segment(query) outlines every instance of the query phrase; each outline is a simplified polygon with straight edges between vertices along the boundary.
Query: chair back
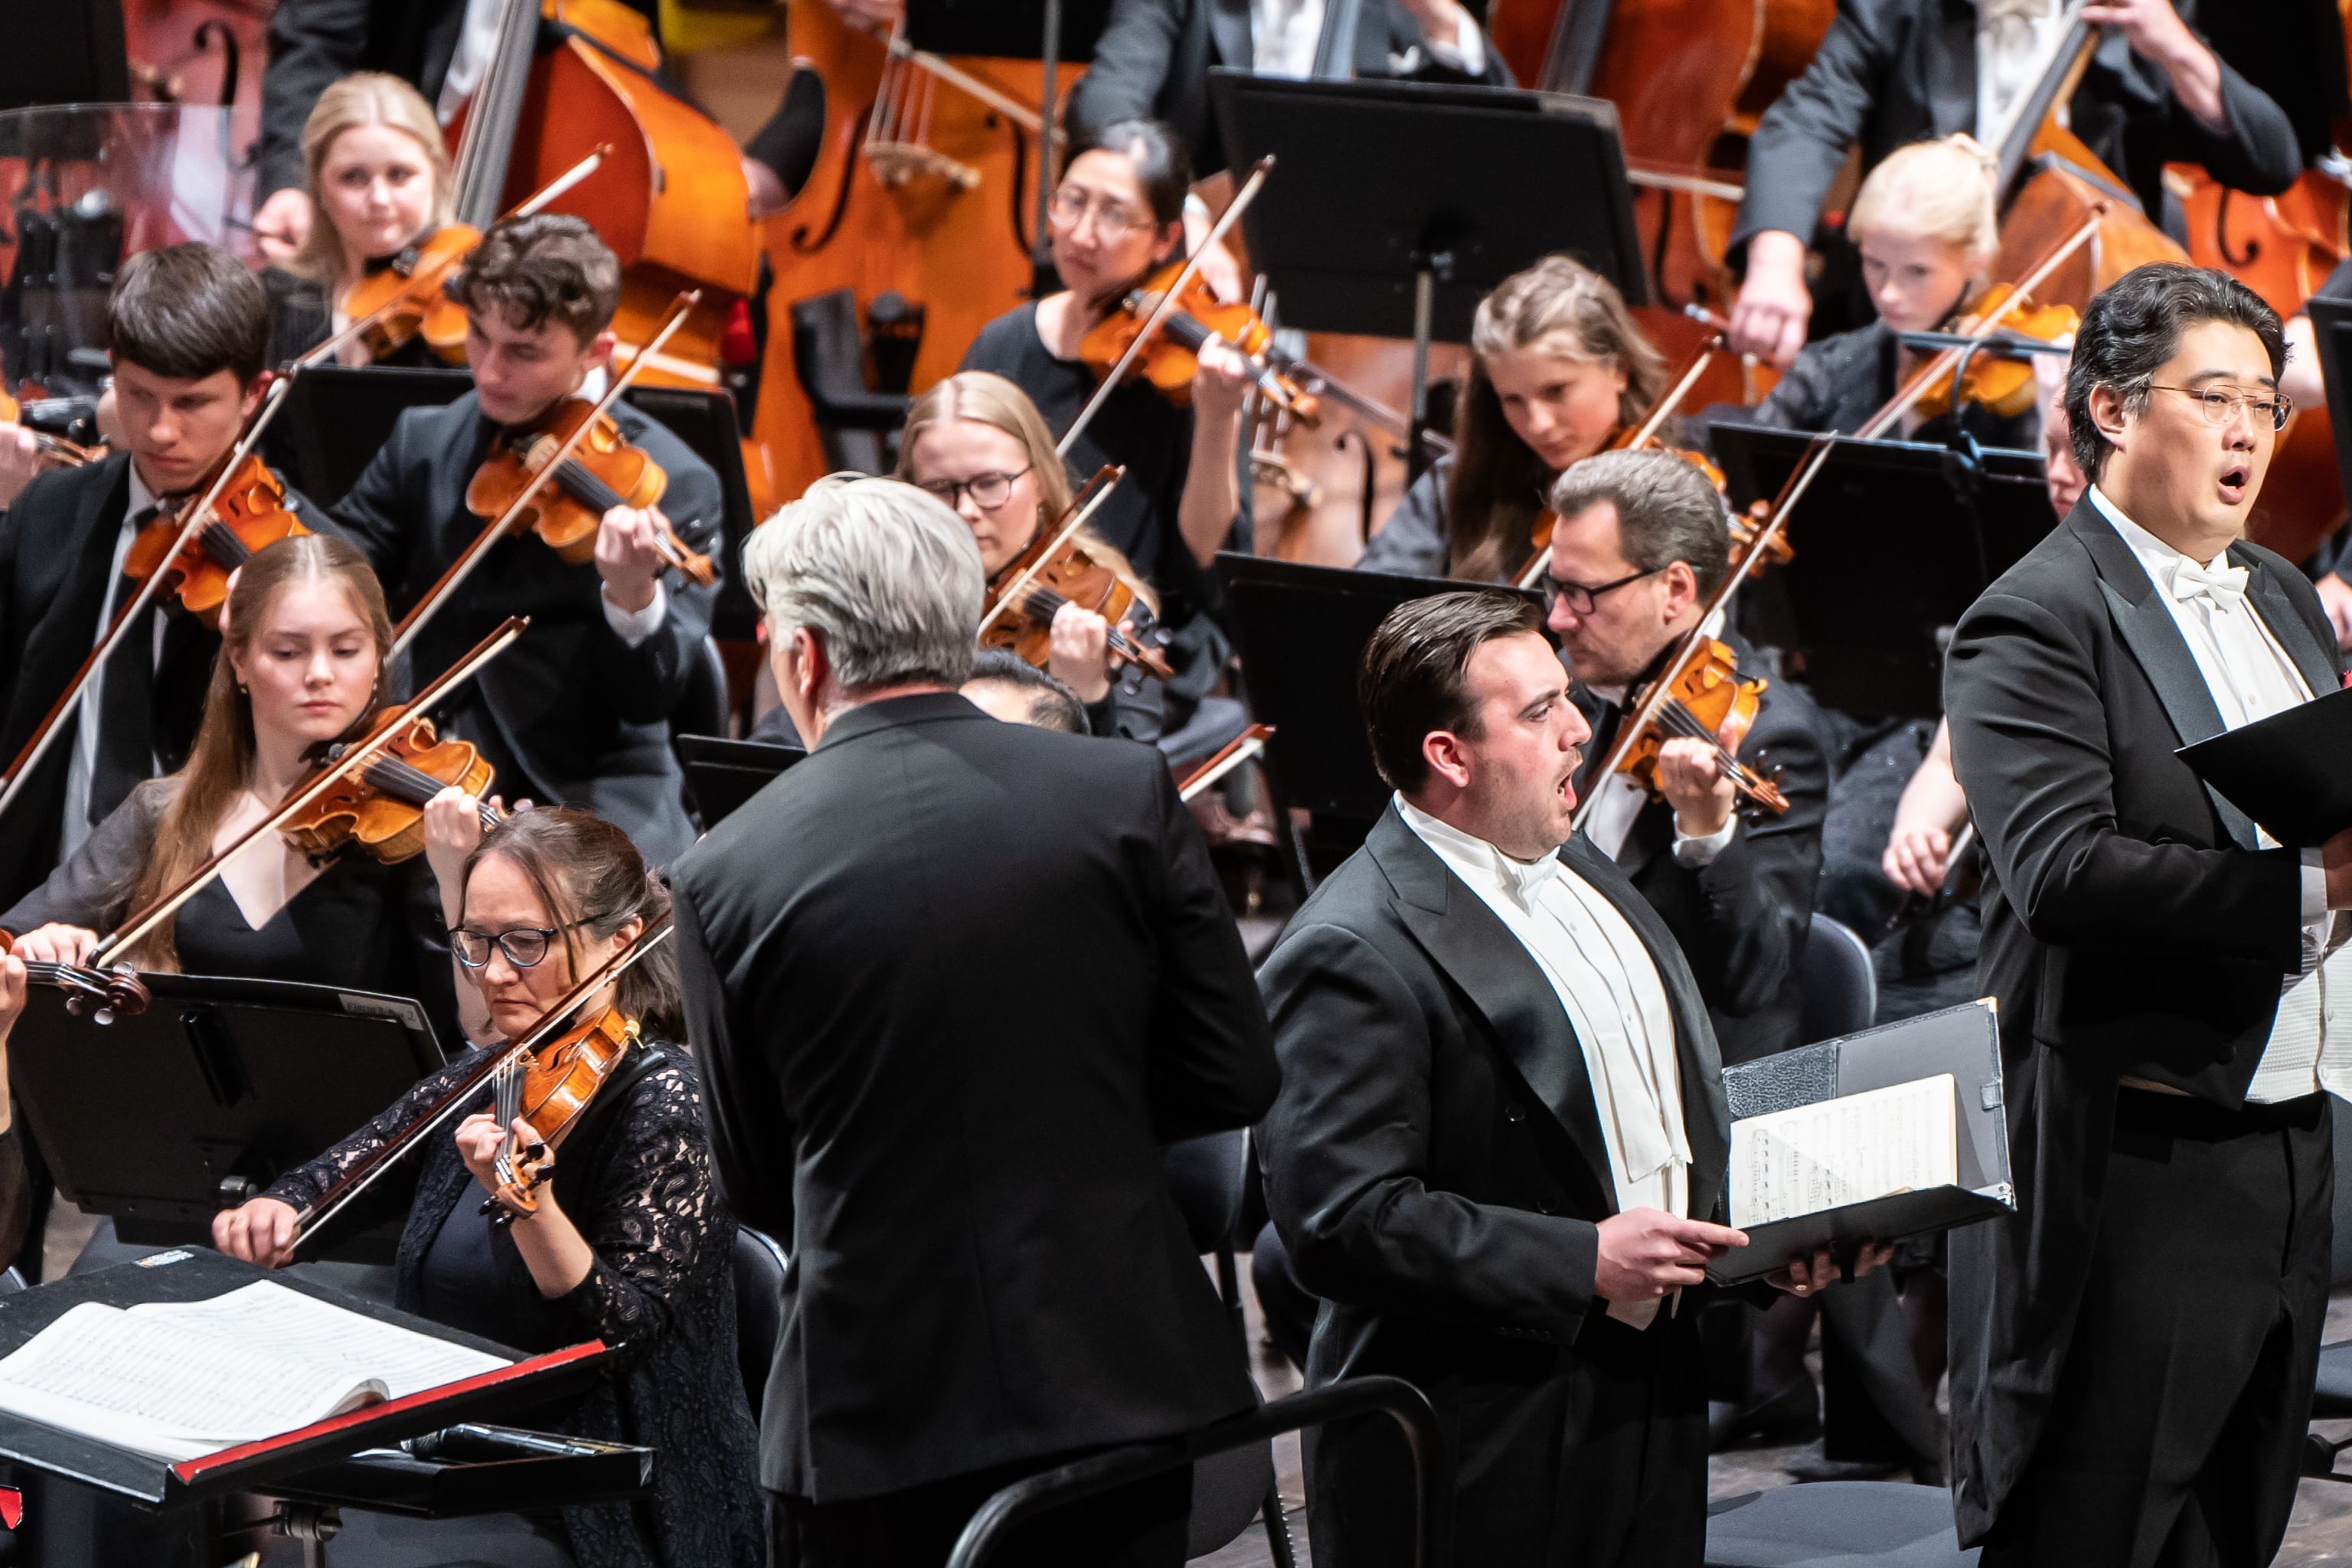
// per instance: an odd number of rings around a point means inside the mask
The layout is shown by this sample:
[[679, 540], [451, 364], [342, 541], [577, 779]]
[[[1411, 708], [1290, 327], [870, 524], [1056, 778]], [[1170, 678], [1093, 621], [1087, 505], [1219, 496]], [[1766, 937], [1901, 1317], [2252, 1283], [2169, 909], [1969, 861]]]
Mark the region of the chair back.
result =
[[1800, 1044], [1810, 1044], [1869, 1029], [1876, 1019], [1876, 977], [1869, 949], [1851, 928], [1827, 915], [1812, 913], [1801, 973]]
[[732, 1267], [736, 1300], [739, 1367], [755, 1424], [760, 1420], [764, 1395], [782, 1331], [782, 1299], [789, 1262], [783, 1248], [772, 1237], [747, 1226], [739, 1226], [733, 1249]]
[[1248, 1163], [1247, 1134], [1244, 1130], [1236, 1129], [1171, 1143], [1164, 1152], [1164, 1164], [1171, 1194], [1191, 1234], [1196, 1253], [1208, 1254], [1234, 1247], [1241, 1223]]

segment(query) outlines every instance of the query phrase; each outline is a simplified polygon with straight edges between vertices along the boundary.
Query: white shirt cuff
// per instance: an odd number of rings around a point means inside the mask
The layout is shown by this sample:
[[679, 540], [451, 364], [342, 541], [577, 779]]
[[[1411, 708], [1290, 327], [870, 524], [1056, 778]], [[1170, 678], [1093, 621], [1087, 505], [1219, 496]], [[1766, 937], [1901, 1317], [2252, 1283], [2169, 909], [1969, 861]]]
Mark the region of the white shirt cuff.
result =
[[1686, 837], [1676, 819], [1673, 853], [1677, 864], [1686, 868], [1701, 868], [1711, 864], [1729, 844], [1739, 821], [1735, 812], [1717, 832], [1703, 837]]
[[1432, 57], [1446, 68], [1473, 76], [1483, 75], [1486, 64], [1486, 47], [1483, 32], [1465, 6], [1457, 10], [1458, 21], [1455, 36], [1451, 39], [1425, 37]]
[[2302, 881], [2301, 921], [2306, 927], [2324, 919], [2327, 913], [2326, 877], [2321, 849], [2315, 847], [2302, 849]]
[[602, 591], [601, 603], [607, 624], [625, 645], [634, 649], [641, 645], [663, 625], [667, 610], [666, 585], [656, 580], [653, 596], [645, 607], [633, 613], [621, 610], [614, 601], [608, 585]]

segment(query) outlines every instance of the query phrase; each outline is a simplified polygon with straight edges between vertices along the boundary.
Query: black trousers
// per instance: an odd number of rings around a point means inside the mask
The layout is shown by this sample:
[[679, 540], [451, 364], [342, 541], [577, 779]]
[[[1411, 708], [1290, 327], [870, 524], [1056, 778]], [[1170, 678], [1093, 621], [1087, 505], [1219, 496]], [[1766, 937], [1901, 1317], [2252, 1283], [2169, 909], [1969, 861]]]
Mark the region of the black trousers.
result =
[[[1417, 1379], [1457, 1438], [1454, 1561], [1464, 1568], [1540, 1564], [1571, 1568], [1697, 1568], [1704, 1559], [1708, 1438], [1697, 1313], [1689, 1301], [1640, 1332], [1611, 1319], [1588, 1322], [1575, 1345], [1558, 1348], [1549, 1376], [1526, 1382]], [[1316, 1568], [1400, 1568], [1412, 1563], [1416, 1532], [1410, 1455], [1394, 1422], [1381, 1416], [1341, 1423], [1306, 1435], [1309, 1526]]]
[[[771, 1568], [941, 1568], [968, 1521], [995, 1490], [1080, 1456], [1063, 1454], [866, 1499], [823, 1504], [780, 1494], [770, 1494]], [[1185, 1560], [1192, 1472], [1181, 1468], [1049, 1510], [1012, 1531], [991, 1561], [998, 1568], [1179, 1568]]]
[[2294, 1502], [2327, 1297], [2333, 1176], [2330, 1119], [2323, 1096], [2231, 1114], [2200, 1101], [2122, 1089], [2089, 1278], [2049, 1416], [2032, 1458], [1981, 1554], [1981, 1568], [2260, 1568], [2278, 1552]]

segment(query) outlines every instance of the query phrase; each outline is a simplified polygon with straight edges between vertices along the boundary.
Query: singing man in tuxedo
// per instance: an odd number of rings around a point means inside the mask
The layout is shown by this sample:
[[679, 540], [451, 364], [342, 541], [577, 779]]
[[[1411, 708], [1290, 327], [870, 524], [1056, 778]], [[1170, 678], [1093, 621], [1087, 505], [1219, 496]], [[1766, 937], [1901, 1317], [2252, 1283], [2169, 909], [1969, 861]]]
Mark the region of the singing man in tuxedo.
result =
[[[704, 1068], [714, 1155], [727, 1197], [743, 1220], [795, 1244], [763, 1426], [761, 1462], [779, 1561], [808, 1568], [935, 1568], [991, 1491], [1084, 1450], [1179, 1432], [1252, 1406], [1244, 1360], [1167, 1189], [1162, 1144], [1255, 1121], [1272, 1100], [1276, 1071], [1262, 1004], [1199, 833], [1155, 750], [994, 720], [957, 691], [971, 668], [983, 574], [969, 528], [935, 498], [892, 479], [829, 479], [761, 527], [746, 547], [745, 571], [766, 615], [772, 668], [809, 755], [717, 826], [674, 871], [691, 1037]], [[1174, 1566], [1184, 1559], [1188, 1471], [1046, 1516], [1011, 1561]]]
[[[1268, 1206], [1304, 1286], [1326, 1300], [1307, 1356], [1310, 1386], [1371, 1373], [1403, 1376], [1424, 1389], [1456, 1436], [1455, 1561], [1696, 1568], [1704, 1550], [1706, 1438], [1695, 1300], [1706, 1265], [1747, 1238], [1718, 1223], [1729, 1131], [1717, 1049], [1702, 995], [1667, 927], [1615, 866], [1571, 827], [1574, 775], [1589, 731], [1536, 609], [1516, 596], [1481, 590], [1422, 598], [1391, 611], [1365, 647], [1358, 689], [1376, 764], [1398, 794], [1360, 849], [1300, 910], [1263, 973], [1284, 1080], [1262, 1131]], [[1315, 1559], [1324, 1568], [1411, 1561], [1412, 1492], [1393, 1431], [1362, 1421], [1330, 1427], [1310, 1440], [1308, 1490]], [[1826, 1252], [1778, 1271], [1773, 1283], [1800, 1293], [1833, 1276]]]
[[1988, 590], [1958, 624], [1946, 688], [1955, 767], [1990, 858], [1979, 984], [1999, 999], [2018, 1216], [1954, 1233], [1950, 1265], [1955, 1503], [1962, 1541], [1983, 1542], [1985, 1568], [2268, 1563], [2280, 1544], [2293, 1503], [2328, 1285], [2333, 1154], [2315, 1062], [2325, 1028], [2307, 975], [2331, 936], [2330, 911], [2352, 907], [2352, 832], [2308, 852], [2280, 847], [2179, 759], [2175, 750], [2337, 689], [2342, 668], [2326, 616], [2300, 572], [2242, 537], [2288, 408], [2275, 388], [2284, 356], [2279, 317], [2227, 275], [2169, 263], [2138, 268], [2090, 302], [2074, 347], [2065, 398], [2071, 440], [2092, 487], [2062, 524]]

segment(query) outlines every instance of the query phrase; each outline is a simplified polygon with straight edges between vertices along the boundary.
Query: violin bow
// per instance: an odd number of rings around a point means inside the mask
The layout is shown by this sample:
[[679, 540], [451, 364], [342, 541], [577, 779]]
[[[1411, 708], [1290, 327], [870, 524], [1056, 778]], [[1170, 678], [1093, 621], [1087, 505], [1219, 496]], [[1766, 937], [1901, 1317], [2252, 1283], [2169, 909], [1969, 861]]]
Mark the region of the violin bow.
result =
[[527, 1034], [503, 1049], [488, 1053], [434, 1104], [391, 1138], [381, 1150], [296, 1215], [297, 1234], [291, 1246], [296, 1249], [364, 1192], [400, 1158], [446, 1121], [506, 1065], [530, 1055], [560, 1033], [572, 1013], [660, 946], [675, 931], [670, 912], [665, 911], [653, 919], [628, 947], [604, 963], [554, 1003]]
[[1180, 783], [1179, 800], [1187, 805], [1250, 759], [1263, 753], [1266, 742], [1276, 731], [1275, 726], [1264, 723], [1254, 723]]
[[162, 897], [97, 944], [88, 960], [93, 968], [140, 941], [216, 877], [226, 865], [256, 839], [278, 829], [312, 804], [341, 778], [357, 773], [386, 751], [405, 727], [405, 717], [421, 714], [469, 679], [521, 636], [529, 617], [510, 616], [471, 651], [406, 704], [404, 718], [383, 726], [373, 736], [341, 753], [281, 803], [278, 807], [200, 866], [176, 889]]
[[1127, 471], [1123, 465], [1104, 465], [1087, 482], [1069, 506], [1066, 522], [1036, 556], [1034, 561], [1008, 584], [979, 625], [974, 639], [985, 634], [1011, 605], [1020, 602], [1033, 582], [1061, 548], [1099, 509]]
[[517, 517], [525, 511], [601, 419], [618, 400], [667, 342], [681, 328], [702, 296], [697, 289], [677, 294], [668, 317], [646, 349], [609, 377], [610, 384], [591, 413], [558, 448], [551, 458], [532, 474], [512, 503], [473, 541], [436, 582], [399, 621], [391, 652], [394, 658], [404, 651], [432, 616], [472, 574], [490, 547], [504, 536]]
[[1173, 282], [1164, 290], [1129, 347], [1100, 383], [1094, 395], [1057, 443], [1056, 454], [1065, 458], [1112, 393], [1118, 389], [1129, 367], [1169, 316], [1186, 288], [1196, 278], [1203, 258], [1223, 238], [1255, 198], [1274, 167], [1275, 158], [1270, 154], [1260, 158], [1223, 214], [1219, 216], [1202, 243], [1187, 259]]
[[[80, 664], [66, 688], [0, 779], [0, 816], [15, 802], [68, 717], [78, 710], [92, 673], [112, 655], [137, 616], [163, 593], [172, 574], [166, 565], [152, 572], [112, 621], [102, 638]], [[282, 404], [292, 376], [274, 378], [248, 429], [224, 460], [218, 474], [186, 512], [164, 562], [173, 563], [212, 519], [211, 511], [228, 481], [253, 450]]]
[[[1676, 410], [1726, 343], [1720, 332], [1711, 335], [1698, 346], [1673, 387], [1659, 400], [1629, 440], [1619, 450], [1641, 450], [1654, 439], [1659, 429]], [[1537, 588], [1543, 573], [1548, 551], [1538, 550], [1515, 585], [1523, 590]]]
[[[601, 143], [561, 174], [523, 201], [506, 216], [531, 216], [593, 174], [613, 150], [611, 142]], [[289, 371], [289, 375], [335, 354], [342, 346], [365, 333], [398, 309], [403, 300], [396, 298], [366, 315], [354, 320], [294, 361]]]

